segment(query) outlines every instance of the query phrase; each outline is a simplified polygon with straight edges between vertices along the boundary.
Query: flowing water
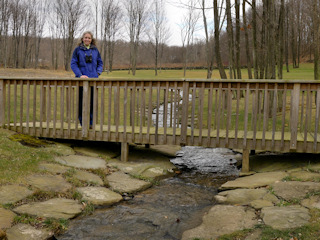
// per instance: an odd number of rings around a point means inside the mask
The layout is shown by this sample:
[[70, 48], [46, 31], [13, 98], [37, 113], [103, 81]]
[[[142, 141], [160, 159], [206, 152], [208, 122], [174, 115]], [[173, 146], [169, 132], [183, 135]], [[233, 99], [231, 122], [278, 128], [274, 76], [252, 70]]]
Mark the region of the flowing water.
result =
[[72, 221], [68, 231], [56, 239], [64, 240], [85, 239], [104, 240], [108, 239], [117, 240], [143, 240], [180, 239], [184, 231], [195, 227], [201, 224], [204, 213], [210, 209], [214, 204], [213, 198], [216, 193], [219, 186], [223, 183], [238, 176], [239, 171], [236, 165], [236, 154], [228, 149], [211, 149], [196, 147], [184, 147], [181, 151], [177, 153], [177, 157], [171, 160], [180, 170], [176, 176], [163, 180], [157, 185], [143, 192], [136, 194], [133, 198], [110, 207], [97, 209], [92, 215], [78, 218]]

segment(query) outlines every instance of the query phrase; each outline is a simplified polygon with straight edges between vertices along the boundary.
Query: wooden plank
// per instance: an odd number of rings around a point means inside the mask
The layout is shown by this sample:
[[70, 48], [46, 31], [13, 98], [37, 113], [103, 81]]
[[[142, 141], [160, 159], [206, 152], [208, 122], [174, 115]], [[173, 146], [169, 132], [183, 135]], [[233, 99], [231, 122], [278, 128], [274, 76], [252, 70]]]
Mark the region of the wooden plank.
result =
[[100, 98], [101, 96], [100, 102], [101, 106], [100, 111], [100, 130], [99, 128], [100, 136], [100, 141], [104, 140], [103, 139], [103, 130], [105, 109], [105, 100], [104, 102], [105, 94], [105, 82], [101, 82], [100, 85], [101, 83], [101, 94]]
[[315, 123], [314, 140], [314, 146], [313, 148], [314, 152], [317, 152], [318, 133], [319, 126], [320, 112], [320, 87], [319, 85], [316, 93], [316, 110]]
[[[203, 82], [200, 90], [199, 103], [199, 111], [200, 111], [198, 115], [199, 115], [198, 118], [199, 125], [198, 123], [199, 135], [199, 144], [202, 145], [202, 138], [203, 132], [202, 134], [203, 128], [203, 117], [204, 99], [204, 88], [205, 86]], [[188, 119], [188, 113], [186, 113], [186, 115], [182, 117]], [[187, 100], [188, 100], [188, 95], [187, 98], [186, 96]], [[187, 105], [188, 107], [188, 104]]]
[[272, 129], [272, 148], [276, 147], [275, 146], [275, 140], [276, 124], [277, 111], [278, 105], [278, 100], [277, 102], [278, 96], [278, 85], [276, 82], [274, 92], [273, 105], [272, 119], [273, 118], [272, 126], [273, 124]]
[[245, 93], [245, 103], [244, 120], [244, 131], [243, 144], [243, 148], [246, 149], [247, 149], [247, 135], [249, 119], [248, 118], [249, 101], [249, 97], [250, 89], [249, 83], [247, 83], [247, 87]]
[[80, 89], [80, 85], [79, 81], [76, 82], [75, 95], [75, 110], [76, 114], [75, 119], [75, 138], [77, 138], [79, 133], [78, 129], [79, 121], [79, 105]]
[[20, 80], [20, 115], [19, 119], [20, 127], [20, 131], [22, 131], [23, 115], [24, 115], [23, 112], [24, 95], [24, 93], [23, 80]]
[[282, 102], [283, 100], [282, 107], [282, 119], [281, 136], [281, 149], [285, 150], [284, 149], [285, 143], [284, 137], [285, 133], [285, 124], [286, 112], [286, 108], [287, 100], [286, 102], [287, 96], [287, 84], [284, 84], [283, 97]]
[[14, 83], [14, 91], [13, 96], [14, 94], [13, 98], [14, 96], [14, 110], [13, 108], [14, 115], [14, 119], [13, 117], [14, 122], [14, 126], [13, 130], [16, 131], [17, 131], [17, 98], [18, 100], [17, 91], [17, 80], [15, 80]]
[[167, 144], [167, 136], [168, 120], [168, 110], [169, 98], [168, 100], [169, 96], [169, 83], [167, 80], [166, 85], [166, 86], [164, 94], [164, 114], [163, 112], [164, 116], [163, 120], [164, 134], [164, 144]]
[[197, 94], [196, 86], [196, 82], [193, 83], [192, 94], [192, 101], [191, 118], [191, 144], [194, 145], [194, 134], [195, 124], [195, 120], [196, 112], [195, 114], [196, 106], [195, 108], [196, 102], [196, 92]]
[[155, 144], [158, 144], [158, 138], [159, 124], [159, 120], [160, 110], [159, 112], [160, 104], [160, 82], [158, 82], [157, 85], [157, 94], [156, 111], [156, 124], [155, 128], [156, 126], [155, 137]]
[[26, 110], [26, 128], [27, 134], [30, 134], [29, 123], [30, 125], [30, 80], [27, 80], [27, 101], [26, 105], [27, 103]]
[[[142, 80], [141, 85], [140, 98], [141, 96], [140, 104], [140, 115], [139, 124], [140, 128], [139, 133], [139, 141], [142, 142], [143, 142], [143, 134], [142, 136], [143, 123], [144, 111], [143, 111], [145, 108], [144, 90], [144, 83]], [[138, 97], [139, 99], [139, 96]]]
[[33, 84], [33, 134], [37, 133], [36, 132], [36, 112], [37, 100], [36, 95], [37, 97], [37, 90], [36, 81], [34, 81]]
[[55, 138], [57, 136], [56, 133], [57, 115], [57, 106], [58, 92], [58, 88], [57, 84], [58, 86], [56, 79], [54, 82], [54, 103], [53, 120], [53, 137]]
[[153, 109], [152, 102], [152, 94], [153, 90], [152, 87], [152, 83], [150, 80], [149, 85], [149, 89], [148, 106], [148, 119], [147, 136], [147, 142], [150, 143], [150, 129], [152, 125], [152, 113]]
[[119, 141], [119, 134], [120, 116], [120, 84], [121, 83], [117, 82], [114, 94], [114, 113], [115, 117], [116, 131], [116, 141]]
[[265, 84], [264, 96], [264, 100], [263, 115], [263, 130], [262, 128], [263, 133], [262, 140], [262, 148], [265, 148], [265, 141], [266, 131], [268, 131], [268, 127], [269, 111], [269, 99], [268, 84]]
[[[95, 141], [97, 139], [96, 132], [96, 126], [98, 114], [98, 94], [97, 81], [94, 81], [93, 85], [93, 97], [90, 98], [93, 98], [93, 103], [89, 103], [92, 104], [93, 104], [92, 123], [93, 137]], [[92, 87], [92, 86], [90, 87], [91, 89]]]
[[127, 109], [128, 93], [128, 83], [126, 80], [124, 88], [124, 135], [123, 139], [125, 139], [122, 141], [127, 142]]
[[184, 145], [188, 142], [186, 142], [187, 136], [187, 126], [188, 114], [189, 96], [189, 82], [183, 82], [183, 90], [182, 105], [182, 109], [181, 126], [181, 130], [180, 143]]
[[82, 138], [87, 139], [88, 137], [88, 130], [90, 118], [90, 90], [89, 81], [87, 80], [83, 80], [83, 96], [82, 119]]
[[47, 112], [46, 116], [47, 115], [46, 122], [47, 126], [46, 124], [46, 136], [49, 136], [49, 132], [50, 128], [49, 127], [51, 119], [51, 92], [50, 81], [47, 81], [47, 97], [48, 95], [47, 102]]
[[228, 83], [228, 85], [227, 92], [228, 90], [227, 99], [227, 114], [226, 119], [226, 136], [225, 147], [228, 147], [229, 145], [229, 129], [231, 125], [231, 121], [232, 117], [231, 113], [232, 111], [232, 96], [231, 83]]
[[[65, 101], [64, 97], [65, 87], [65, 83], [63, 80], [61, 84], [60, 95], [60, 125], [61, 123], [60, 132], [60, 137], [64, 137], [64, 106], [65, 102], [63, 101]], [[40, 97], [41, 99], [41, 96]]]
[[237, 83], [237, 92], [236, 97], [237, 95], [236, 102], [236, 112], [235, 129], [235, 143], [236, 145], [238, 141], [238, 137], [239, 123], [239, 118], [240, 112], [239, 114], [240, 106], [240, 93], [241, 95], [240, 88], [240, 83]]
[[308, 131], [308, 127], [309, 117], [310, 117], [308, 109], [310, 105], [310, 99], [311, 91], [310, 84], [308, 84], [308, 88], [306, 92], [306, 106], [305, 121], [303, 126], [304, 130], [304, 145], [306, 149], [307, 147], [307, 141]]
[[255, 149], [256, 147], [256, 137], [257, 131], [259, 106], [259, 92], [258, 87], [259, 89], [259, 85], [257, 82], [255, 85], [255, 90], [253, 92], [252, 96], [253, 106], [252, 115], [253, 123], [252, 121], [253, 131], [253, 143], [252, 148]]
[[216, 108], [218, 108], [217, 115], [216, 113], [217, 125], [216, 127], [217, 133], [215, 147], [219, 146], [220, 140], [220, 122], [221, 116], [223, 112], [223, 110], [222, 110], [224, 106], [222, 104], [223, 102], [222, 97], [223, 99], [222, 87], [222, 83], [220, 83], [219, 86], [218, 93], [219, 97], [218, 104], [216, 104]]
[[297, 133], [299, 114], [299, 109], [300, 91], [300, 84], [294, 84], [294, 86], [291, 97], [291, 103], [292, 101], [291, 110], [291, 118], [290, 125], [291, 131], [290, 150], [292, 150], [296, 149], [297, 145]]
[[[176, 125], [177, 119], [176, 121], [177, 117], [178, 113], [177, 115], [178, 108], [177, 105], [178, 97], [177, 82], [175, 82], [174, 85], [174, 102], [173, 119], [173, 139], [176, 140], [176, 131], [177, 127]], [[171, 144], [175, 145], [177, 144], [176, 142], [176, 141]]]
[[[131, 123], [132, 133], [135, 133], [135, 118], [136, 116], [135, 111], [135, 107], [136, 91], [136, 81], [133, 82], [133, 83], [131, 99], [131, 111], [130, 109], [131, 117]], [[135, 134], [132, 134], [132, 143], [136, 142], [135, 141]]]
[[112, 83], [113, 82], [109, 81], [108, 94], [108, 129], [107, 140], [110, 141], [111, 139], [111, 128], [112, 122], [111, 124], [112, 106], [111, 108], [112, 104]]
[[212, 117], [213, 99], [213, 83], [210, 83], [210, 87], [208, 93], [208, 122], [207, 126], [208, 130], [207, 139], [207, 147], [210, 147], [211, 143], [211, 131], [212, 119], [213, 115]]
[[[67, 132], [68, 138], [71, 138], [71, 96], [72, 98], [71, 92], [72, 88], [71, 81], [67, 82], [70, 84], [68, 84], [67, 93], [67, 103], [66, 101], [67, 107], [67, 122], [68, 120]], [[51, 105], [48, 105], [48, 109], [49, 107]], [[50, 86], [51, 85], [47, 86], [50, 87]]]
[[5, 81], [1, 79], [0, 80], [0, 127], [4, 127], [5, 123]]

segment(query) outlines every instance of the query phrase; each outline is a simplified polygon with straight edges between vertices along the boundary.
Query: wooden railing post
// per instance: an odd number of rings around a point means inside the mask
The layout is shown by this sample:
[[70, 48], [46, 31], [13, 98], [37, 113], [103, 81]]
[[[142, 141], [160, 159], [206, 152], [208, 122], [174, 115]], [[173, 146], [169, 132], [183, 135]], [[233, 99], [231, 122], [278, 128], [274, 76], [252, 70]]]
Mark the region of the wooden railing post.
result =
[[0, 80], [0, 127], [3, 127], [5, 122], [5, 91], [4, 80]]
[[187, 141], [187, 127], [188, 113], [188, 109], [189, 91], [189, 82], [184, 81], [183, 84], [183, 95], [182, 108], [181, 125], [181, 129], [180, 144], [182, 145], [186, 145]]
[[83, 138], [87, 138], [88, 136], [88, 130], [90, 118], [90, 96], [89, 85], [89, 81], [83, 81], [83, 97], [82, 116], [82, 136]]
[[292, 104], [291, 109], [292, 107], [291, 114], [291, 122], [290, 126], [291, 130], [290, 149], [294, 151], [297, 147], [297, 133], [298, 129], [299, 113], [300, 92], [300, 84], [294, 84], [293, 90], [292, 93]]

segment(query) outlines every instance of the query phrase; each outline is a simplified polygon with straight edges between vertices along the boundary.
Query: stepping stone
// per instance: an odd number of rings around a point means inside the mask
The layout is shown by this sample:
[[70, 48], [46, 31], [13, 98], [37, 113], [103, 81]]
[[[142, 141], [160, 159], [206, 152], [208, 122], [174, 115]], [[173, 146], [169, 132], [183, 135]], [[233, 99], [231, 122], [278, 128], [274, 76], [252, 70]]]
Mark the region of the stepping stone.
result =
[[50, 175], [34, 175], [27, 177], [27, 180], [30, 185], [43, 191], [56, 192], [68, 192], [72, 187], [72, 185], [65, 180], [62, 176]]
[[106, 164], [105, 160], [98, 158], [85, 156], [77, 155], [69, 155], [71, 156], [59, 157], [55, 158], [55, 162], [56, 161], [64, 165], [65, 165], [78, 168], [87, 169], [98, 169], [102, 168], [102, 169], [106, 168]]
[[111, 205], [121, 201], [123, 199], [121, 195], [103, 187], [85, 187], [81, 188], [77, 188], [77, 191], [82, 195], [83, 199], [88, 201], [96, 205]]
[[301, 205], [310, 209], [314, 208], [319, 209], [320, 209], [320, 197], [318, 194], [317, 196], [313, 196], [308, 199], [304, 199], [301, 203]]
[[305, 171], [296, 171], [298, 172], [294, 172], [290, 173], [290, 176], [294, 178], [298, 179], [302, 181], [314, 181], [319, 182], [320, 178], [320, 173], [309, 172]]
[[[237, 190], [232, 190], [220, 192], [219, 194], [214, 197], [217, 201], [218, 203], [223, 204], [229, 204], [246, 205], [255, 200], [263, 199], [265, 196], [269, 194], [267, 190], [268, 189], [235, 189]], [[275, 199], [277, 199], [276, 196]]]
[[289, 174], [282, 172], [267, 172], [265, 173], [259, 173], [250, 176], [237, 178], [236, 180], [227, 182], [220, 187], [221, 190], [233, 189], [240, 188], [253, 188], [264, 187], [272, 184], [276, 182], [276, 181], [280, 181]]
[[7, 230], [6, 235], [7, 233], [7, 239], [10, 240], [31, 240], [29, 239], [36, 240], [44, 240], [48, 239], [53, 236], [54, 233], [44, 229], [37, 229], [29, 225], [25, 224], [18, 224], [13, 227]]
[[204, 215], [202, 224], [196, 228], [185, 231], [182, 236], [182, 240], [197, 239], [215, 239], [222, 235], [226, 234], [230, 234], [236, 231], [240, 230], [253, 228], [258, 222], [254, 210], [252, 209], [241, 206], [220, 205], [216, 205], [209, 210], [209, 212]]
[[319, 183], [311, 182], [288, 181], [286, 182], [277, 182], [273, 184], [273, 190], [275, 194], [279, 197], [283, 198], [284, 200], [289, 201], [293, 200], [300, 199], [300, 200], [305, 198], [307, 194], [320, 191], [320, 185]]
[[67, 167], [56, 164], [48, 163], [42, 163], [39, 165], [39, 169], [48, 171], [49, 172], [55, 174], [61, 174], [65, 173], [72, 168], [68, 167]]
[[11, 227], [15, 216], [17, 215], [11, 211], [1, 208], [0, 209], [0, 229], [6, 229]]
[[90, 173], [86, 171], [76, 170], [74, 175], [72, 176], [81, 181], [83, 181], [91, 183], [95, 183], [94, 184], [99, 186], [103, 186], [104, 184], [101, 178], [98, 176], [92, 173]]
[[275, 229], [280, 229], [280, 230], [300, 227], [307, 224], [310, 218], [309, 210], [306, 208], [299, 206], [288, 206], [286, 207], [267, 207], [262, 209], [261, 211], [261, 215], [265, 224]]
[[146, 189], [152, 186], [152, 183], [130, 177], [129, 175], [119, 171], [118, 172], [111, 173], [113, 174], [107, 176], [108, 183], [111, 189], [114, 191], [121, 193], [134, 193], [145, 190]]
[[0, 204], [10, 204], [15, 203], [26, 198], [34, 193], [34, 192], [25, 187], [17, 185], [3, 185], [5, 186], [0, 186]]
[[65, 219], [71, 219], [75, 217], [81, 213], [83, 208], [83, 206], [76, 201], [75, 200], [58, 198], [54, 198], [44, 202], [36, 202], [28, 204], [27, 204], [14, 208], [13, 211], [19, 214], [28, 214], [34, 216], [42, 217], [46, 218]]

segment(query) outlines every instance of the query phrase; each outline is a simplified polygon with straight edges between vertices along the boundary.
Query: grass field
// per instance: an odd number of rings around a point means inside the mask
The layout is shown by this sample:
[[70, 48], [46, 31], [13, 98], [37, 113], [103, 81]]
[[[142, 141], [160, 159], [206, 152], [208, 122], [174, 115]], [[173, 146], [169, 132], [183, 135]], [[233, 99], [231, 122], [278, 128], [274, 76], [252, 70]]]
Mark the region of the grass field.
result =
[[[136, 74], [137, 75], [133, 77], [132, 74], [128, 74], [128, 70], [114, 71], [110, 73], [105, 72], [104, 71], [100, 78], [109, 78], [107, 77], [115, 78], [154, 78], [158, 79], [165, 78], [183, 78], [183, 70], [165, 70], [165, 69], [158, 72], [158, 76], [155, 77], [155, 73], [154, 70], [137, 70]], [[27, 69], [26, 69], [0, 68], [0, 76], [21, 77], [75, 77], [71, 70], [70, 71], [58, 70]], [[284, 79], [299, 79], [312, 80], [314, 79], [313, 68], [313, 63], [304, 63], [300, 64], [300, 68], [292, 68], [292, 66], [289, 67], [289, 73], [284, 68]], [[186, 74], [186, 78], [206, 78], [206, 70], [188, 70]], [[219, 71], [216, 68], [213, 72], [212, 79], [220, 79]], [[242, 78], [247, 80], [248, 76], [247, 69], [242, 69]], [[228, 71], [226, 68], [226, 72], [228, 75]]]

